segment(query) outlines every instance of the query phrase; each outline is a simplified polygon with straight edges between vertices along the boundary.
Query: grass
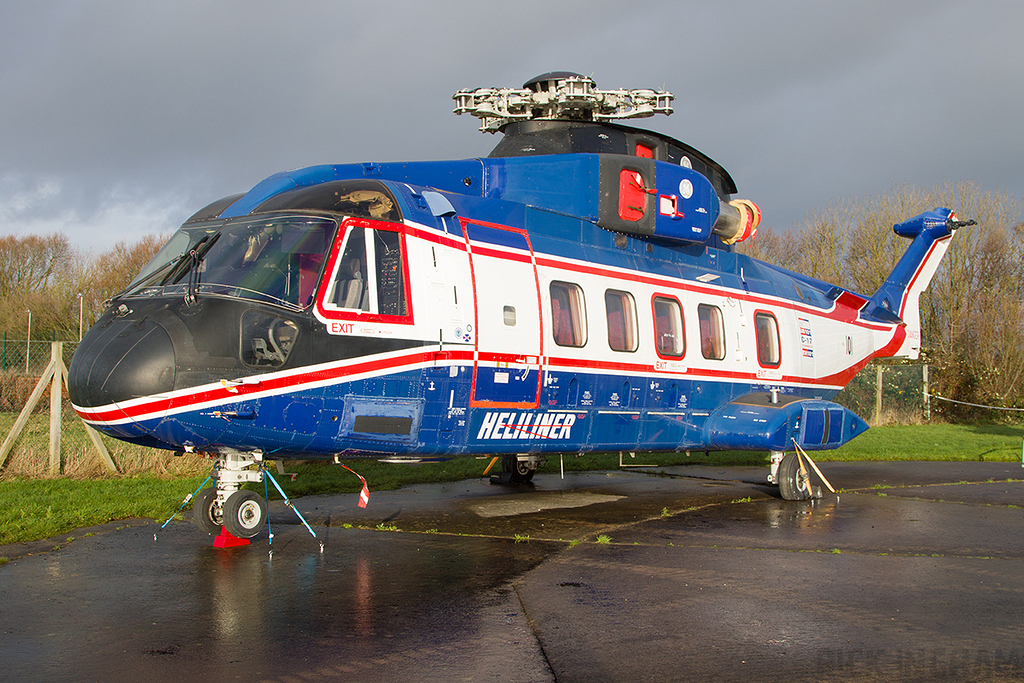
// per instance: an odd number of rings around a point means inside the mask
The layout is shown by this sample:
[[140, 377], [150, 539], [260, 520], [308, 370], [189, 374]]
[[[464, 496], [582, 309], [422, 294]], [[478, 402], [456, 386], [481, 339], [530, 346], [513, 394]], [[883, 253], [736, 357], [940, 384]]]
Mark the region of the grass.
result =
[[896, 425], [872, 428], [838, 450], [814, 453], [815, 460], [828, 461], [886, 461], [909, 460], [938, 461], [1021, 461], [1024, 426], [999, 424], [928, 424], [924, 425]]
[[141, 476], [92, 480], [56, 479], [31, 480], [21, 479], [0, 481], [0, 545], [55, 536], [83, 527], [129, 518], [166, 518], [180, 505], [184, 497], [201, 483], [205, 477], [194, 477], [182, 479], [162, 479], [151, 476]]
[[[169, 455], [151, 452], [147, 457], [133, 455], [132, 471], [141, 470], [145, 460], [156, 473], [108, 476], [101, 471], [86, 479], [15, 476], [5, 467], [0, 481], [0, 544], [54, 537], [84, 527], [127, 518], [167, 519], [203, 480], [211, 462], [193, 457], [175, 458]], [[938, 460], [985, 461], [1020, 461], [1024, 427], [1005, 425], [931, 425], [875, 427], [839, 450], [814, 453], [816, 461]], [[444, 462], [409, 465], [386, 464], [371, 460], [345, 461], [367, 479], [372, 492], [413, 484], [479, 478], [488, 459], [462, 458]], [[289, 477], [275, 477], [290, 497], [324, 493], [357, 493], [362, 484], [351, 472], [327, 462], [286, 463], [286, 470], [300, 475], [293, 483]], [[639, 453], [635, 460], [626, 455], [623, 461], [650, 464], [661, 467], [695, 464], [768, 466], [768, 454], [757, 452], [667, 453]], [[563, 460], [566, 471], [618, 469], [619, 453], [604, 453], [575, 457], [568, 455]], [[552, 457], [540, 471], [558, 473], [559, 457]], [[128, 456], [113, 454], [120, 467]], [[46, 461], [45, 445], [37, 458]], [[280, 498], [271, 487], [271, 499]], [[253, 488], [263, 494], [262, 485]]]

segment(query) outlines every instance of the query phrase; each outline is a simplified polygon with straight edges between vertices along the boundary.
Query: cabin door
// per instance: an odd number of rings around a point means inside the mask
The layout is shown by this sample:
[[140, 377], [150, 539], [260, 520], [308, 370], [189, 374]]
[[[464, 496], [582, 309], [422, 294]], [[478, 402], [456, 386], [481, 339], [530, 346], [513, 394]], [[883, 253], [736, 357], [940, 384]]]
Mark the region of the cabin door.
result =
[[525, 231], [498, 225], [464, 221], [463, 226], [472, 272], [475, 316], [474, 370], [470, 402], [471, 406], [527, 409], [538, 407], [542, 371], [541, 301], [536, 261], [528, 235]]

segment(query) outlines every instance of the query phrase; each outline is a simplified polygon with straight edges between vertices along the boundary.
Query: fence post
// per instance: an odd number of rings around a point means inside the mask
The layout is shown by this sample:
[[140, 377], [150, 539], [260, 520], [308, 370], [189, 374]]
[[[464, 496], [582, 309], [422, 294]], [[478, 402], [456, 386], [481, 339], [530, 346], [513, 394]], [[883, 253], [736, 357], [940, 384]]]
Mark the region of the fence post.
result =
[[924, 415], [926, 421], [930, 421], [930, 397], [929, 374], [929, 367], [927, 363], [922, 366], [922, 381], [923, 395]]
[[875, 426], [879, 426], [881, 423], [882, 401], [883, 385], [883, 365], [879, 364], [876, 367], [876, 385], [875, 408], [875, 414], [874, 418]]
[[29, 367], [31, 335], [31, 322], [32, 314], [31, 310], [28, 310], [28, 322], [26, 342], [25, 372], [27, 376], [29, 373]]
[[61, 439], [61, 415], [62, 387], [60, 367], [62, 363], [62, 342], [52, 341], [51, 346], [51, 358], [50, 365], [53, 369], [53, 374], [51, 382], [49, 440], [50, 471], [51, 475], [57, 475], [61, 473], [60, 443]]
[[[51, 360], [0, 448], [0, 466], [3, 465], [49, 383], [51, 392], [50, 413], [50, 470], [52, 474], [59, 474], [61, 469], [60, 454], [60, 440], [62, 387], [67, 385], [68, 372], [62, 358], [63, 342], [51, 342]], [[117, 468], [105, 447], [98, 433], [85, 423], [86, 432], [104, 463], [112, 473], [117, 473]]]

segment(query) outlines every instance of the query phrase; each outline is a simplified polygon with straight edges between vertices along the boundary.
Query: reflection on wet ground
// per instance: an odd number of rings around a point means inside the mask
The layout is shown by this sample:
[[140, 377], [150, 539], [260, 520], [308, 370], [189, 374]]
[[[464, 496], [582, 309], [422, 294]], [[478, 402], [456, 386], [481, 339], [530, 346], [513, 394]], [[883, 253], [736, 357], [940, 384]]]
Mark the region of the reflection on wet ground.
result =
[[742, 680], [760, 676], [798, 680], [1008, 680], [1024, 677], [1024, 650], [1018, 616], [1024, 612], [1023, 487], [1020, 465], [882, 464], [826, 464], [828, 477], [846, 491], [812, 502], [783, 502], [763, 482], [763, 471], [750, 468], [676, 468], [653, 477], [637, 471], [537, 477], [535, 487], [516, 490], [475, 481], [375, 493], [367, 510], [357, 509], [354, 496], [305, 498], [297, 501], [325, 540], [325, 552], [284, 510], [274, 509], [274, 553], [263, 538], [244, 548], [217, 550], [187, 523], [173, 524], [153, 538], [154, 524], [83, 537], [61, 550], [23, 557], [0, 567], [0, 680], [131, 680], [230, 679], [280, 681], [353, 680], [501, 680], [505, 681]]
[[503, 640], [520, 642], [490, 656], [490, 666], [514, 656], [540, 664], [540, 655], [520, 613], [521, 608], [506, 583], [537, 565], [553, 550], [540, 543], [520, 544], [499, 539], [463, 538], [454, 548], [450, 537], [330, 529], [324, 554], [297, 525], [276, 529], [273, 560], [262, 543], [227, 551], [213, 549], [187, 523], [168, 527], [154, 544], [150, 527], [78, 540], [66, 550], [17, 560], [0, 569], [3, 633], [0, 647], [3, 680], [76, 680], [75, 671], [85, 680], [106, 679], [114, 662], [121, 680], [177, 680], [189, 674], [203, 680], [222, 675], [251, 681], [326, 668], [390, 670], [396, 681], [407, 667], [442, 668], [445, 658], [475, 660], [481, 635], [499, 631]]

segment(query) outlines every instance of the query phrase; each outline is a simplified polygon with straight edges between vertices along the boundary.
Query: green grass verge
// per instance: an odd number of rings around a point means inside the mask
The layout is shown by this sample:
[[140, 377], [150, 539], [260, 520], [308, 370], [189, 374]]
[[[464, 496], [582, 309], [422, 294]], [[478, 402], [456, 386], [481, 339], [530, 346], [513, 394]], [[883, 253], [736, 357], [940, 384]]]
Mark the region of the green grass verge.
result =
[[965, 425], [961, 424], [929, 424], [925, 425], [897, 425], [872, 428], [840, 449], [815, 453], [813, 458], [824, 461], [885, 461], [908, 460], [937, 461], [1021, 461], [1024, 426], [1018, 425], [994, 424]]
[[185, 496], [197, 487], [203, 478], [162, 479], [148, 476], [85, 480], [61, 479], [20, 479], [0, 481], [0, 545], [52, 537], [86, 526], [100, 524], [120, 519], [168, 517], [181, 503]]
[[[80, 480], [68, 479], [13, 479], [0, 481], [0, 545], [57, 536], [81, 527], [134, 517], [164, 520], [177, 509], [183, 499], [201, 483], [204, 477], [159, 478], [153, 475]], [[814, 453], [815, 459], [822, 461], [907, 460], [1020, 461], [1024, 427], [1004, 425], [929, 425], [876, 427], [839, 450]], [[454, 481], [480, 477], [489, 460], [461, 458], [444, 462], [413, 465], [386, 464], [371, 460], [345, 461], [368, 480], [371, 491], [394, 489], [409, 484]], [[300, 474], [294, 483], [287, 477], [276, 477], [290, 496], [332, 493], [357, 492], [362, 485], [355, 475], [326, 461], [298, 464], [286, 462], [286, 471]], [[767, 465], [768, 454], [756, 452], [694, 452], [690, 457], [683, 453], [638, 453], [633, 459], [626, 453], [623, 463], [664, 467], [686, 465]], [[563, 461], [566, 471], [618, 469], [619, 453], [600, 453], [578, 457], [566, 456]], [[542, 468], [542, 472], [558, 472], [560, 464], [556, 455]], [[280, 498], [271, 487], [271, 499]], [[262, 486], [253, 488], [262, 494]]]

